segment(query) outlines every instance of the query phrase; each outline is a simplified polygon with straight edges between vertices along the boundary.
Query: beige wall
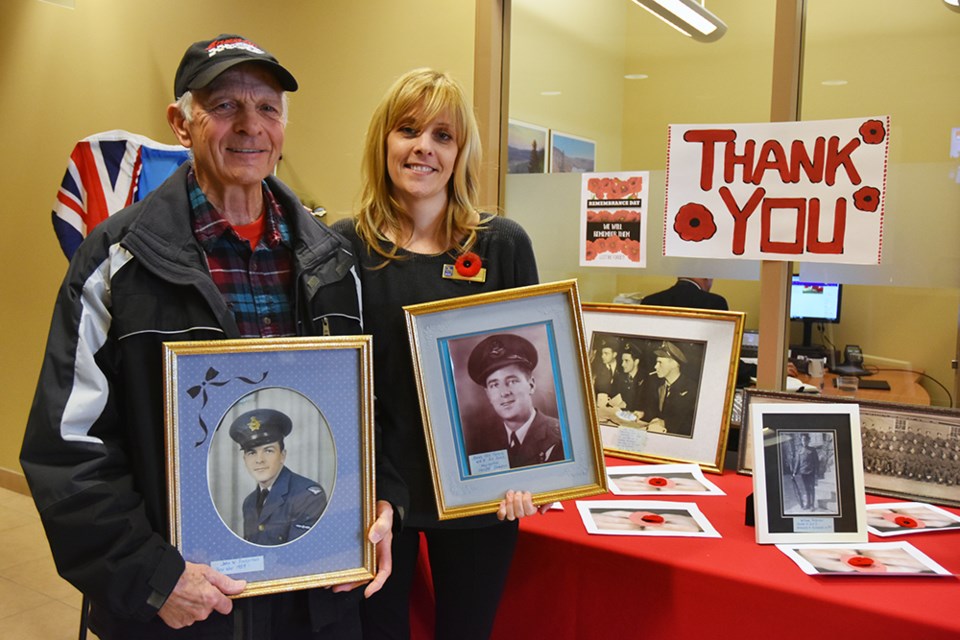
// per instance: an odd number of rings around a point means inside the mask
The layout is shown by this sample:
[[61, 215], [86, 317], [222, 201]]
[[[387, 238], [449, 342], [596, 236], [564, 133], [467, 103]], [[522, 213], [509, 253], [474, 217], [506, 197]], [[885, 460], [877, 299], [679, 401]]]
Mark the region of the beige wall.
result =
[[296, 74], [302, 89], [291, 96], [291, 117], [280, 175], [305, 198], [323, 205], [337, 218], [350, 212], [357, 186], [361, 140], [374, 105], [396, 76], [411, 68], [427, 65], [452, 72], [470, 91], [473, 81], [475, 3], [468, 0], [352, 1], [344, 0], [263, 2], [251, 0], [76, 0], [74, 10], [35, 0], [0, 1], [0, 61], [0, 121], [5, 123], [0, 189], [5, 199], [6, 247], [0, 254], [0, 363], [4, 432], [0, 442], [0, 484], [19, 473], [18, 453], [46, 338], [54, 296], [67, 266], [51, 227], [50, 212], [70, 151], [80, 137], [121, 127], [168, 143], [174, 142], [164, 120], [164, 109], [171, 98], [174, 71], [189, 42], [236, 31], [261, 43]]
[[[511, 27], [513, 33], [523, 36], [511, 39], [510, 117], [516, 119], [595, 141], [597, 150], [597, 170], [616, 170], [621, 162], [623, 82], [626, 26], [624, 20], [629, 3], [594, 3], [577, 0], [555, 0], [540, 2], [524, 1], [512, 3]], [[557, 92], [561, 95], [542, 95], [542, 92]]]

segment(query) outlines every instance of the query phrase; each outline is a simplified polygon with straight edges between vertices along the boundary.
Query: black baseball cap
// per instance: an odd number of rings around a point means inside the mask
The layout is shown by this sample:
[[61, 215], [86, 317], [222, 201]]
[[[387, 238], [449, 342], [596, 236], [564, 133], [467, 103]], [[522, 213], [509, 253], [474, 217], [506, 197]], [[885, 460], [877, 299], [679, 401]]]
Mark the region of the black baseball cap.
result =
[[189, 90], [204, 88], [224, 71], [238, 64], [249, 62], [258, 62], [268, 67], [284, 90], [290, 92], [297, 91], [298, 83], [291, 73], [280, 64], [274, 56], [243, 36], [232, 34], [222, 34], [214, 39], [196, 42], [187, 49], [180, 63], [175, 76], [174, 97], [178, 99]]

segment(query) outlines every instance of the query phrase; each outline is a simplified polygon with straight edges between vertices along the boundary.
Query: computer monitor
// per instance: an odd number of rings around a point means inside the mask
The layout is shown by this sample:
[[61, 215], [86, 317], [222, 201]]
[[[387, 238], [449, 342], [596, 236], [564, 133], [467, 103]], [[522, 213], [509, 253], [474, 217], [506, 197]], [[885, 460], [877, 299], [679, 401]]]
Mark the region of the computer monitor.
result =
[[803, 337], [803, 347], [812, 347], [811, 341], [812, 327], [813, 323], [836, 323], [840, 321], [842, 286], [838, 283], [826, 283], [800, 280], [799, 276], [793, 276], [791, 288], [790, 309], [790, 319], [804, 322]]

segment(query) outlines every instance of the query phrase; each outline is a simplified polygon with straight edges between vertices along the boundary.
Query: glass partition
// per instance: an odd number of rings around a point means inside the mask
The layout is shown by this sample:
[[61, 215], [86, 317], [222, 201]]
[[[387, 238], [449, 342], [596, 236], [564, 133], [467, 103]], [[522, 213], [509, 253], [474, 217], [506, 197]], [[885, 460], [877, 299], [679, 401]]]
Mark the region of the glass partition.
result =
[[949, 363], [956, 353], [960, 276], [960, 81], [960, 15], [940, 0], [901, 2], [897, 0], [807, 0], [800, 114], [803, 120], [890, 115], [891, 123], [882, 262], [876, 267], [820, 264], [799, 266], [804, 279], [845, 283], [842, 323], [827, 326], [822, 339], [843, 349], [846, 344], [857, 344], [877, 367], [904, 367], [926, 372], [925, 385], [935, 405], [951, 402], [941, 384], [952, 391], [955, 375]]
[[[726, 297], [732, 308], [747, 311], [747, 328], [757, 328], [759, 303], [759, 263], [750, 261], [662, 258], [664, 178], [668, 124], [761, 122], [770, 120], [775, 3], [710, 0], [707, 8], [727, 23], [727, 34], [713, 43], [701, 43], [680, 34], [629, 0], [540, 0], [512, 0], [509, 118], [595, 141], [597, 171], [651, 171], [646, 269], [580, 268], [578, 250], [580, 175], [571, 173], [507, 174], [505, 214], [521, 222], [532, 236], [543, 281], [578, 277], [584, 301], [611, 301], [618, 293], [649, 293], [667, 287], [677, 275], [714, 277], [714, 290]], [[814, 339], [842, 350], [846, 344], [860, 344], [869, 365], [920, 369], [934, 404], [949, 405], [955, 378], [949, 362], [955, 357], [960, 292], [960, 122], [960, 70], [954, 62], [960, 52], [960, 16], [940, 0], [845, 0], [806, 0], [800, 115], [805, 120], [888, 115], [892, 118], [882, 265], [877, 266], [796, 265], [804, 278], [845, 284], [842, 322], [815, 331]], [[803, 327], [795, 322], [793, 341], [799, 342]]]
[[715, 43], [701, 43], [684, 36], [629, 0], [596, 0], [587, 4], [576, 0], [512, 0], [509, 118], [596, 141], [596, 171], [651, 171], [646, 269], [580, 268], [578, 257], [580, 175], [575, 173], [509, 174], [506, 180], [506, 214], [522, 223], [534, 239], [542, 280], [578, 277], [583, 300], [610, 302], [619, 293], [651, 293], [669, 286], [677, 275], [716, 278], [715, 290], [725, 296], [732, 307], [748, 312], [748, 327], [758, 322], [759, 268], [758, 262], [677, 259], [661, 257], [667, 134], [668, 124], [768, 121], [771, 98], [774, 3], [746, 3], [733, 0], [710, 0], [709, 9], [729, 25], [727, 33]]

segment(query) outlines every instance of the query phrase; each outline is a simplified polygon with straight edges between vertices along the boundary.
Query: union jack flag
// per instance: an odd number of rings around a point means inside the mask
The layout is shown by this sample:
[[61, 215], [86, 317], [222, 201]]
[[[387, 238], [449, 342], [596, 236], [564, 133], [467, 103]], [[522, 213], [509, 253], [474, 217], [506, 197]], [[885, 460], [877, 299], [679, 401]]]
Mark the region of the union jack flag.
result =
[[69, 259], [90, 230], [110, 215], [143, 198], [188, 158], [188, 151], [184, 147], [159, 143], [143, 136], [120, 130], [115, 130], [92, 135], [78, 142], [73, 150], [52, 211], [53, 226], [63, 251]]

